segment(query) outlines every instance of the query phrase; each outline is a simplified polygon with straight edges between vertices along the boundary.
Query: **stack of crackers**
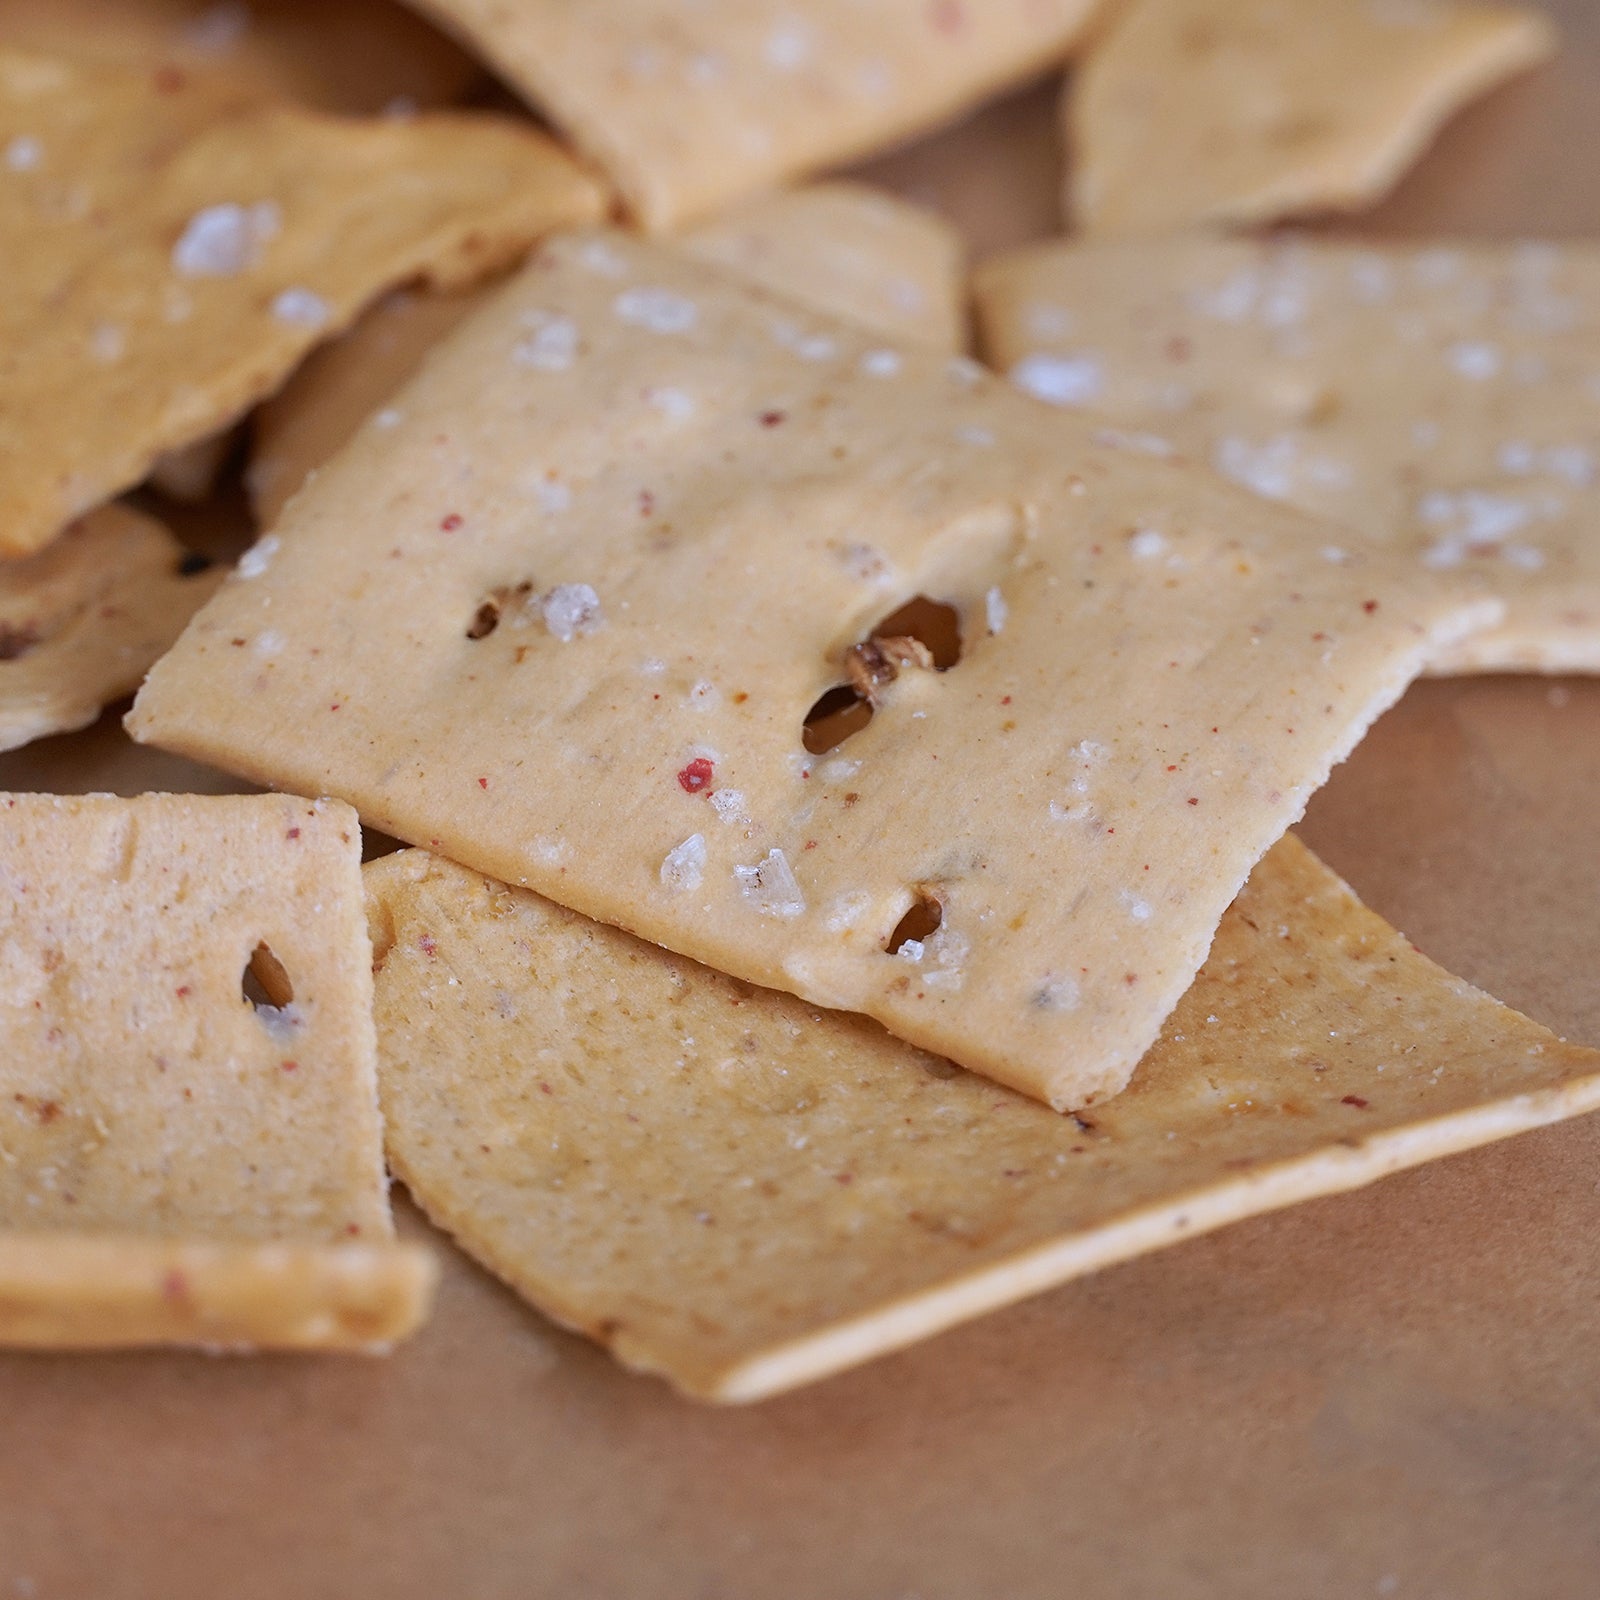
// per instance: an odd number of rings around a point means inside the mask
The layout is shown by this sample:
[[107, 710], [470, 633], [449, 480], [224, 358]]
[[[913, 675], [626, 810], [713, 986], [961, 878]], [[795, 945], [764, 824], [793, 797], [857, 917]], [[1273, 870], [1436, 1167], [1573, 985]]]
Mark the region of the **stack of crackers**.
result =
[[[1461, 103], [1555, 47], [1540, 14], [1475, 0], [877, 0], [418, 1], [456, 42], [383, 0], [219, 6], [192, 0], [25, 0], [0, 14], [0, 236], [11, 275], [0, 354], [0, 748], [81, 729], [135, 689], [128, 734], [271, 793], [0, 796], [0, 1344], [386, 1349], [424, 1319], [436, 1271], [429, 1248], [394, 1236], [389, 1173], [456, 1242], [547, 1313], [698, 1398], [747, 1401], [826, 1375], [1068, 1278], [1236, 1220], [1600, 1106], [1600, 1054], [1568, 1044], [1431, 964], [1288, 833], [1331, 770], [1421, 673], [1600, 669], [1600, 256], [1585, 245], [1371, 244], [1245, 229], [1376, 201]], [[968, 354], [965, 250], [934, 213], [826, 172], [1068, 63], [1069, 236], [982, 264], [971, 284], [982, 362]]]

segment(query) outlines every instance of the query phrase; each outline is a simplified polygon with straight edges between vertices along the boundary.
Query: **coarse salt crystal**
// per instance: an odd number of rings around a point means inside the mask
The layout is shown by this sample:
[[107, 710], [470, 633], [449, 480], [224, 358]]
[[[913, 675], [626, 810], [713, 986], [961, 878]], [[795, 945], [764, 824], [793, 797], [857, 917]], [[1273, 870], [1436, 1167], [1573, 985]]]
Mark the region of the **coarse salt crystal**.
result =
[[1449, 352], [1451, 363], [1460, 375], [1474, 381], [1485, 381], [1497, 375], [1501, 369], [1502, 359], [1499, 351], [1490, 344], [1478, 342], [1461, 342], [1452, 346]]
[[999, 586], [993, 586], [987, 592], [985, 598], [985, 611], [987, 628], [989, 635], [998, 635], [1004, 628], [1009, 616], [1009, 606]]
[[43, 147], [36, 137], [21, 135], [12, 139], [7, 145], [4, 152], [4, 162], [7, 168], [14, 172], [27, 172], [35, 170], [41, 165], [43, 157]]
[[721, 789], [713, 791], [709, 798], [711, 804], [718, 817], [726, 824], [733, 824], [744, 820], [745, 797], [742, 791], [735, 789]]
[[795, 875], [782, 850], [774, 847], [759, 863], [752, 866], [735, 866], [734, 873], [744, 898], [762, 914], [788, 919], [801, 915], [806, 910], [806, 903]]
[[1147, 560], [1155, 559], [1167, 550], [1167, 542], [1166, 537], [1157, 530], [1145, 528], [1135, 533], [1129, 541], [1129, 551], [1136, 559]]
[[638, 286], [624, 291], [615, 298], [613, 308], [617, 316], [627, 323], [661, 334], [678, 334], [691, 330], [697, 322], [698, 312], [694, 301], [664, 288]]
[[382, 430], [390, 430], [400, 425], [403, 420], [403, 412], [396, 408], [388, 407], [380, 410], [372, 416], [372, 425], [376, 428]]
[[174, 245], [170, 260], [175, 271], [186, 277], [232, 276], [250, 267], [259, 259], [261, 247], [278, 233], [281, 220], [278, 205], [268, 200], [249, 206], [229, 202], [206, 207], [193, 216]]
[[1033, 353], [1021, 359], [1010, 370], [1010, 380], [1016, 387], [1049, 404], [1065, 407], [1089, 405], [1101, 395], [1103, 388], [1103, 375], [1099, 360], [1087, 355], [1060, 356], [1043, 353]]
[[881, 349], [868, 352], [862, 356], [859, 364], [862, 371], [869, 375], [879, 377], [892, 377], [900, 372], [903, 364], [902, 359], [898, 352], [890, 349]]
[[518, 366], [534, 370], [552, 372], [568, 370], [572, 365], [578, 350], [580, 336], [577, 326], [568, 316], [537, 310], [525, 312], [520, 320], [530, 331], [512, 345], [511, 360]]
[[284, 289], [273, 300], [271, 310], [274, 318], [284, 323], [311, 329], [320, 329], [329, 321], [330, 311], [326, 301], [316, 293], [303, 287], [294, 286]]
[[282, 544], [278, 536], [269, 534], [259, 540], [241, 555], [234, 570], [239, 579], [253, 579], [264, 574]]
[[604, 625], [599, 596], [589, 584], [578, 583], [557, 585], [543, 597], [541, 608], [545, 626], [552, 635], [563, 643], [597, 632]]
[[646, 399], [653, 408], [672, 420], [686, 420], [695, 414], [697, 407], [694, 397], [681, 389], [671, 387], [651, 388], [646, 393]]
[[660, 866], [660, 880], [666, 888], [679, 892], [691, 892], [701, 887], [708, 856], [706, 842], [703, 835], [697, 833], [688, 837], [666, 854]]

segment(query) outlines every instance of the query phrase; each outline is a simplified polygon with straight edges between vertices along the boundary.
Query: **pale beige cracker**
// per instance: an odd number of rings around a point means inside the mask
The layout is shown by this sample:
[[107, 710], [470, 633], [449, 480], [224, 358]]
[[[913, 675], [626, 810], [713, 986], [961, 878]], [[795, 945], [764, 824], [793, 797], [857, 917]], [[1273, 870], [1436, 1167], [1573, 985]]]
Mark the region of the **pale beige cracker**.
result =
[[0, 1345], [53, 1351], [181, 1345], [221, 1351], [346, 1349], [378, 1353], [415, 1330], [433, 1297], [438, 1264], [427, 1250], [392, 1243], [346, 1244], [199, 1241], [120, 1233], [0, 1232]]
[[414, 0], [415, 7], [464, 40], [606, 172], [641, 225], [663, 231], [793, 178], [868, 154], [925, 130], [1005, 87], [1064, 61], [1098, 8], [1097, 0], [816, 0], [802, 7], [774, 0], [601, 0]]
[[[359, 821], [340, 803], [282, 797], [0, 795], [0, 1336], [30, 1341], [57, 1307], [73, 1342], [140, 1342], [166, 1328], [210, 1343], [318, 1342], [305, 1319], [318, 1296], [326, 1303], [325, 1343], [385, 1340], [415, 1325], [425, 1310], [428, 1275], [393, 1239], [376, 1100], [369, 945], [362, 916]], [[215, 1302], [215, 1340], [152, 1272], [168, 1248], [172, 1272], [184, 1273], [184, 1246], [197, 1254], [197, 1312]], [[149, 1240], [145, 1254], [103, 1280], [91, 1270], [104, 1236], [136, 1235]], [[348, 1294], [388, 1308], [380, 1327], [341, 1323], [337, 1310]], [[128, 1304], [130, 1321], [122, 1328], [87, 1309]], [[63, 1237], [59, 1259], [39, 1235]]]
[[[1497, 603], [1412, 593], [1382, 554], [1331, 562], [1301, 519], [1193, 469], [1111, 448], [967, 362], [892, 347], [763, 295], [663, 248], [603, 234], [559, 241], [453, 338], [294, 502], [149, 677], [128, 723], [135, 736], [276, 786], [340, 794], [377, 826], [748, 979], [877, 1017], [896, 1033], [1063, 1107], [1090, 1103], [1121, 1088], [1201, 963], [1223, 909], [1335, 763], [1439, 647], [1500, 615]], [[922, 669], [889, 616], [919, 594], [954, 608], [966, 645], [957, 668]], [[826, 756], [804, 749], [803, 720], [832, 686], [872, 680], [873, 721]], [[938, 904], [943, 925], [891, 952], [902, 916]]]
[[618, 1357], [704, 1399], [750, 1401], [845, 1368], [1081, 1274], [1275, 1207], [1358, 1186], [1400, 1169], [1600, 1106], [1600, 1054], [1568, 1045], [1426, 961], [1290, 837], [1273, 847], [1223, 921], [1209, 960], [1125, 1094], [1083, 1118], [1065, 1118], [896, 1042], [870, 1024], [746, 986], [429, 855], [407, 851], [366, 868], [376, 951], [380, 1081], [391, 1161], [420, 1204], [467, 1249], [546, 1313], [606, 1343]]
[[1128, 0], [1068, 86], [1064, 107], [1069, 152], [1068, 209], [1081, 229], [1098, 233], [1151, 233], [1216, 222], [1243, 223], [1363, 208], [1391, 190], [1454, 112], [1501, 81], [1547, 58], [1556, 46], [1556, 33], [1545, 14], [1531, 8], [1460, 0]]
[[1433, 670], [1600, 671], [1600, 250], [1587, 243], [1376, 247], [1285, 236], [1266, 243], [1196, 239], [1035, 247], [988, 263], [976, 278], [985, 354], [1034, 393], [1101, 414], [1132, 448], [1169, 449], [1208, 463], [1256, 491], [1334, 520], [1350, 532], [1315, 537], [1386, 544], [1411, 564], [1413, 585], [1470, 577], [1506, 603], [1505, 623], [1441, 653]]
[[176, 641], [186, 621], [223, 578], [223, 571], [191, 556], [158, 521], [129, 508], [112, 504], [90, 515], [33, 556], [0, 565], [0, 751], [14, 749], [38, 738], [87, 726], [106, 705], [137, 688], [151, 663]]
[[0, 11], [0, 43], [129, 65], [167, 74], [194, 72], [226, 78], [263, 93], [337, 111], [396, 114], [455, 101], [478, 73], [472, 59], [392, 0], [6, 0]]
[[448, 115], [360, 122], [262, 102], [193, 78], [165, 88], [158, 75], [0, 48], [0, 256], [7, 261], [8, 285], [0, 315], [0, 553], [19, 555], [38, 548], [71, 519], [141, 479], [162, 455], [218, 431], [278, 385], [309, 348], [347, 325], [378, 292], [408, 278], [458, 286], [505, 267], [547, 228], [596, 215], [600, 201], [594, 185], [546, 138], [510, 120]]
[[[964, 343], [965, 303], [964, 250], [955, 230], [932, 212], [861, 184], [832, 181], [762, 197], [681, 237], [687, 252], [810, 306], [907, 340], [955, 351]], [[492, 287], [456, 296], [400, 290], [374, 305], [346, 335], [312, 354], [278, 394], [255, 417], [248, 484], [260, 527], [272, 528], [286, 501], [420, 365], [427, 352], [494, 291]]]

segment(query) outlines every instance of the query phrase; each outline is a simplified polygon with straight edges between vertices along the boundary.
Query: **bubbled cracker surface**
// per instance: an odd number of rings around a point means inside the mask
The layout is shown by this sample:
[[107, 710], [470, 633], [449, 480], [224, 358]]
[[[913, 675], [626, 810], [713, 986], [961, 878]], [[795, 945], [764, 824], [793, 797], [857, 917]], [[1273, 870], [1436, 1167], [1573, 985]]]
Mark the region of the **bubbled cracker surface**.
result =
[[1454, 111], [1492, 86], [1551, 54], [1556, 33], [1546, 17], [1532, 9], [1459, 0], [1131, 0], [1096, 45], [1068, 90], [1064, 107], [1071, 164], [1068, 204], [1080, 228], [1103, 233], [1157, 233], [1211, 221], [1247, 222], [1361, 207], [1374, 202], [1396, 183]]
[[219, 75], [264, 93], [336, 111], [372, 113], [448, 103], [468, 88], [477, 70], [468, 56], [391, 0], [251, 0], [249, 5], [220, 0], [7, 0], [0, 12], [0, 43], [161, 71]]
[[[357, 818], [343, 805], [284, 797], [89, 796], [0, 796], [0, 1226], [11, 1231], [111, 1232], [226, 1241], [379, 1241], [391, 1234], [374, 1079], [370, 953], [363, 925]], [[244, 968], [263, 942], [286, 968], [294, 993], [289, 1009], [258, 1013], [240, 989]]]
[[1600, 1054], [1570, 1046], [1425, 961], [1290, 837], [1269, 852], [1222, 923], [1209, 961], [1123, 1096], [1083, 1117], [1064, 1117], [894, 1041], [873, 1025], [742, 984], [418, 851], [366, 868], [375, 950], [381, 1086], [391, 1161], [430, 1216], [540, 1308], [698, 1396], [747, 1400], [844, 1367], [1080, 1273], [1264, 1209], [1367, 1182], [1387, 1172], [1600, 1104]]
[[[370, 823], [746, 978], [876, 1017], [900, 1035], [1065, 1107], [1116, 1092], [1195, 973], [1224, 908], [1330, 767], [1441, 645], [1498, 613], [1493, 604], [1405, 594], [1381, 555], [1329, 562], [1298, 519], [1192, 469], [1106, 446], [971, 366], [891, 348], [737, 286], [665, 249], [599, 235], [560, 242], [442, 348], [394, 402], [391, 425], [370, 427], [316, 479], [152, 673], [128, 723], [136, 736], [274, 785], [347, 797]], [[875, 624], [919, 591], [957, 606], [967, 650], [954, 671], [902, 673], [866, 729], [820, 760], [803, 752], [801, 721]], [[943, 927], [915, 950], [885, 951], [900, 917], [925, 893], [943, 903]]]
[[0, 253], [7, 262], [8, 291], [0, 305], [0, 554], [21, 555], [41, 546], [72, 518], [142, 478], [161, 455], [214, 432], [278, 385], [308, 349], [350, 322], [377, 291], [412, 277], [459, 285], [505, 266], [546, 229], [593, 217], [600, 202], [595, 188], [548, 139], [510, 122], [462, 115], [358, 122], [265, 102], [200, 75], [164, 76], [0, 47], [0, 145], [8, 164], [0, 190]]
[[692, 7], [666, 0], [412, 0], [416, 7], [468, 43], [607, 172], [640, 222], [653, 231], [672, 227], [784, 180], [882, 148], [974, 105], [989, 93], [1063, 61], [1097, 9], [1095, 0], [912, 0], [814, 0], [803, 8], [773, 0], [706, 0]]
[[[913, 340], [953, 352], [964, 342], [966, 288], [962, 245], [952, 229], [932, 212], [859, 184], [828, 182], [766, 196], [681, 236], [684, 250], [775, 292], [879, 331], [886, 337]], [[346, 334], [314, 352], [254, 419], [252, 457], [247, 480], [260, 527], [271, 528], [290, 496], [419, 368], [427, 352], [494, 291], [487, 288], [450, 296], [399, 290], [373, 306]]]
[[[1412, 588], [1468, 578], [1506, 603], [1506, 621], [1441, 654], [1436, 670], [1600, 669], [1600, 252], [1585, 244], [1367, 246], [1288, 236], [1271, 243], [1206, 240], [1042, 246], [991, 262], [978, 274], [978, 302], [987, 357], [1036, 393], [1103, 416], [1133, 449], [1171, 450], [1208, 464], [1254, 491], [1332, 519], [1358, 540], [1386, 544], [1409, 564]], [[1346, 534], [1320, 529], [1315, 537], [1350, 544]]]
[[110, 505], [94, 513], [33, 556], [0, 565], [0, 750], [11, 750], [38, 738], [82, 727], [93, 721], [105, 705], [137, 688], [150, 664], [175, 641], [187, 620], [223, 578], [221, 568], [185, 572], [189, 554], [158, 521], [121, 505]]

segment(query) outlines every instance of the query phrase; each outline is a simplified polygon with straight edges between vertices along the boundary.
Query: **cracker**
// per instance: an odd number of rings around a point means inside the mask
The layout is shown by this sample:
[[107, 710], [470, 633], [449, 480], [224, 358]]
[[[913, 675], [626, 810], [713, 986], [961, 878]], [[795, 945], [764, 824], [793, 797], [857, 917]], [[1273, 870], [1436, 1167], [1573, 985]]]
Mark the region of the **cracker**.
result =
[[1160, 232], [1206, 222], [1249, 222], [1365, 207], [1393, 187], [1455, 111], [1499, 82], [1549, 57], [1557, 43], [1554, 27], [1541, 11], [1467, 0], [1131, 0], [1086, 58], [1063, 103], [1072, 161], [1067, 205], [1082, 230], [1106, 233]]
[[689, 254], [812, 307], [878, 331], [881, 335], [954, 353], [965, 344], [965, 248], [953, 225], [931, 210], [857, 182], [832, 181], [761, 197], [687, 233], [681, 242]]
[[976, 283], [986, 354], [1040, 394], [1085, 403], [1146, 448], [1169, 448], [1210, 463], [1253, 489], [1342, 523], [1355, 539], [1386, 543], [1411, 564], [1414, 586], [1467, 575], [1506, 602], [1505, 623], [1440, 654], [1434, 670], [1600, 671], [1600, 249], [1588, 244], [1371, 247], [1287, 236], [1270, 242], [1182, 241], [1039, 246], [987, 264]]
[[1209, 961], [1125, 1094], [1087, 1117], [1065, 1118], [898, 1043], [870, 1024], [746, 986], [431, 856], [407, 851], [366, 868], [375, 945], [381, 1090], [391, 1162], [431, 1217], [539, 1308], [701, 1399], [750, 1401], [845, 1368], [1052, 1285], [1259, 1212], [1370, 1182], [1390, 1172], [1600, 1106], [1600, 1053], [1574, 1047], [1439, 970], [1365, 908], [1291, 836], [1272, 849], [1222, 923]]
[[15, 749], [38, 738], [87, 726], [106, 705], [137, 688], [150, 664], [177, 639], [189, 617], [219, 584], [224, 571], [196, 561], [156, 520], [120, 505], [102, 508], [30, 558], [0, 565], [0, 751]]
[[[286, 797], [139, 797], [0, 796], [0, 1162], [0, 1341], [57, 1330], [68, 1344], [193, 1337], [218, 1343], [365, 1344], [406, 1333], [425, 1311], [429, 1271], [392, 1240], [375, 1084], [369, 947], [362, 919], [359, 824], [346, 806]], [[95, 1267], [129, 1234], [147, 1242], [105, 1277]], [[197, 1269], [192, 1302], [186, 1285], [189, 1262]], [[63, 1237], [57, 1257], [41, 1234]], [[247, 971], [263, 991], [247, 998]]]
[[167, 72], [188, 71], [224, 77], [256, 91], [332, 110], [365, 113], [440, 105], [459, 98], [478, 71], [467, 55], [391, 0], [197, 0], [6, 0], [0, 15], [0, 43]]
[[308, 349], [349, 323], [377, 291], [411, 277], [457, 286], [511, 263], [545, 228], [596, 214], [597, 190], [547, 139], [511, 121], [448, 115], [362, 123], [254, 101], [195, 78], [169, 87], [157, 76], [0, 48], [0, 148], [9, 152], [0, 197], [0, 250], [11, 276], [0, 314], [0, 554], [35, 550], [72, 518], [142, 478], [161, 455], [219, 430], [279, 384]]
[[[613, 235], [561, 240], [432, 356], [417, 378], [309, 486], [151, 674], [128, 722], [135, 736], [270, 784], [348, 797], [372, 824], [751, 980], [875, 1016], [898, 1034], [1064, 1107], [1120, 1089], [1201, 963], [1218, 919], [1258, 859], [1368, 724], [1440, 645], [1500, 614], [1496, 603], [1407, 594], [1379, 553], [1354, 564], [1326, 561], [1300, 520], [1200, 472], [1111, 448], [967, 363], [879, 345], [846, 326], [806, 316], [671, 252]], [[820, 758], [804, 749], [807, 708], [852, 681], [877, 705], [869, 726]], [[912, 622], [890, 616], [919, 594], [952, 607], [966, 641], [959, 667], [926, 671]]]
[[814, 0], [802, 9], [779, 0], [608, 0], [412, 0], [414, 6], [466, 41], [606, 171], [643, 227], [655, 232], [674, 227], [790, 178], [865, 155], [935, 125], [999, 90], [1065, 60], [1097, 7], [1097, 0], [877, 0]]
[[[838, 182], [814, 185], [762, 198], [685, 235], [680, 243], [689, 253], [818, 309], [882, 330], [882, 334], [956, 351], [964, 339], [965, 291], [962, 244], [952, 228], [935, 214], [864, 185]], [[348, 334], [314, 353], [256, 417], [249, 486], [260, 526], [269, 529], [308, 473], [332, 455], [420, 365], [425, 354], [493, 291], [450, 296], [399, 291], [375, 305]]]

